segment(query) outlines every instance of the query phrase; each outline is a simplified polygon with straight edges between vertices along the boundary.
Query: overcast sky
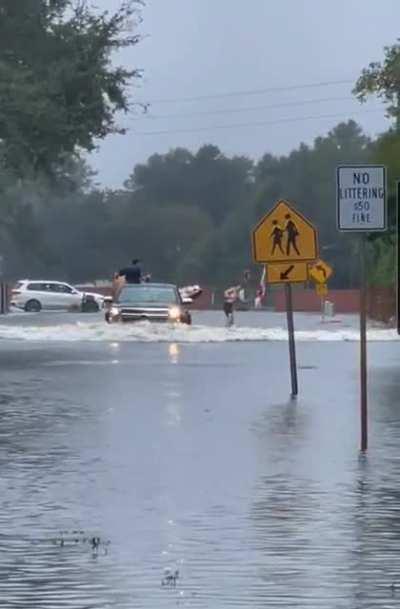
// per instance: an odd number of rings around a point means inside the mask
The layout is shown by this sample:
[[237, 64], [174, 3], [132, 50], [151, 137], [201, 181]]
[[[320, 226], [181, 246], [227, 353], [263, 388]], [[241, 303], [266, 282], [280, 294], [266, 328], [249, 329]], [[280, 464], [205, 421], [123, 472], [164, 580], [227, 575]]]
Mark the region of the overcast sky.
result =
[[[311, 143], [316, 136], [326, 134], [338, 121], [355, 118], [371, 136], [381, 132], [389, 125], [382, 107], [374, 100], [363, 106], [351, 98], [352, 83], [369, 62], [383, 58], [383, 46], [394, 43], [399, 34], [400, 0], [249, 0], [242, 2], [235, 0], [148, 0], [142, 12], [143, 22], [139, 29], [144, 38], [138, 46], [122, 51], [118, 58], [119, 63], [144, 70], [144, 77], [132, 94], [132, 100], [151, 103], [147, 116], [122, 117], [120, 122], [129, 128], [128, 135], [111, 137], [101, 144], [99, 152], [91, 156], [91, 162], [98, 171], [100, 182], [111, 187], [120, 186], [138, 162], [144, 161], [153, 153], [163, 153], [179, 145], [194, 150], [205, 143], [217, 144], [227, 155], [242, 154], [257, 158], [266, 153], [285, 154], [302, 142]], [[117, 9], [121, 0], [97, 0], [95, 5], [109, 9]], [[317, 87], [307, 87], [315, 83], [332, 83]], [[206, 99], [182, 100], [208, 96]]]

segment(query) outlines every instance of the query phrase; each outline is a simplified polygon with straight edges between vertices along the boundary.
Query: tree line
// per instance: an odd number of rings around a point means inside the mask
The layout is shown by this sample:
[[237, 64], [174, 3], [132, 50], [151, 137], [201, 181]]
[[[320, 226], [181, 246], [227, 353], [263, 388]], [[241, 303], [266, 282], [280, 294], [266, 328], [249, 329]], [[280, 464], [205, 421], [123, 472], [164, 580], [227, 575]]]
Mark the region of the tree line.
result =
[[250, 233], [257, 222], [280, 197], [289, 200], [318, 227], [322, 254], [336, 269], [335, 282], [340, 287], [352, 287], [357, 280], [357, 257], [354, 250], [354, 239], [336, 231], [335, 168], [341, 162], [369, 162], [374, 146], [355, 122], [338, 124], [326, 137], [317, 138], [311, 146], [302, 145], [287, 156], [277, 157], [267, 154], [257, 162], [245, 157], [228, 157], [215, 145], [203, 145], [196, 153], [179, 147], [163, 155], [154, 154], [146, 162], [135, 167], [121, 190], [98, 189], [88, 166], [81, 161], [70, 162], [69, 170], [54, 183], [41, 179], [4, 186], [2, 202], [12, 223], [3, 227], [3, 250], [7, 271], [13, 276], [29, 275], [65, 278], [75, 282], [110, 277], [115, 270], [133, 257], [142, 258], [144, 269], [158, 279], [220, 286], [240, 280], [245, 269], [253, 269], [255, 275], [260, 270], [252, 264]]
[[[115, 65], [114, 52], [122, 47], [137, 45], [140, 37], [128, 33], [128, 25], [140, 21], [139, 1], [127, 0], [115, 14], [95, 12], [85, 0], [0, 0], [0, 175], [1, 213], [0, 229], [3, 275], [10, 279], [31, 276], [55, 277], [77, 282], [109, 277], [132, 257], [142, 258], [144, 269], [156, 279], [221, 286], [239, 281], [247, 268], [257, 277], [261, 270], [252, 264], [250, 234], [255, 224], [279, 198], [291, 201], [319, 228], [321, 256], [336, 268], [332, 286], [355, 287], [359, 278], [355, 238], [336, 231], [335, 166], [344, 163], [383, 163], [389, 166], [390, 183], [400, 175], [399, 99], [400, 81], [397, 76], [400, 53], [398, 45], [387, 49], [383, 64], [371, 64], [356, 83], [355, 93], [362, 100], [374, 92], [384, 97], [395, 123], [391, 130], [372, 141], [355, 121], [341, 122], [326, 135], [316, 138], [311, 145], [302, 144], [286, 156], [267, 154], [257, 161], [243, 156], [229, 156], [210, 143], [195, 151], [179, 148], [154, 156], [134, 167], [121, 190], [102, 189], [82, 156], [110, 133], [121, 132], [116, 121], [117, 112], [129, 110], [128, 84], [141, 76], [139, 70], [127, 70]], [[370, 278], [375, 283], [386, 285], [393, 281], [393, 256], [394, 231], [371, 239], [369, 247], [371, 257]], [[395, 200], [392, 191], [388, 205], [393, 229]], [[34, 40], [35, 44], [27, 45], [25, 40]]]

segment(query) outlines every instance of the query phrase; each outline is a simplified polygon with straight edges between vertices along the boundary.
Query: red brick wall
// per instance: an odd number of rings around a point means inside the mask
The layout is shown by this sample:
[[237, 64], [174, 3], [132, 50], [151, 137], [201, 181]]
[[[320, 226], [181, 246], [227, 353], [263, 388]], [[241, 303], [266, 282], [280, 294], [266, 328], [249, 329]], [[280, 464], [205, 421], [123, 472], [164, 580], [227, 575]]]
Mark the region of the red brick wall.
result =
[[396, 290], [392, 287], [385, 288], [383, 287], [370, 287], [368, 291], [368, 313], [370, 318], [379, 321], [387, 323], [391, 321], [396, 316]]
[[76, 288], [80, 291], [85, 292], [89, 294], [91, 293], [95, 293], [100, 294], [106, 296], [111, 296], [113, 291], [112, 292], [112, 287], [102, 286], [97, 287], [95, 286], [76, 286]]
[[[326, 298], [330, 301], [334, 303], [336, 313], [357, 313], [359, 310], [359, 294], [358, 290], [330, 290]], [[295, 311], [314, 312], [319, 312], [321, 309], [321, 300], [314, 290], [297, 290], [293, 289], [293, 307]], [[274, 295], [274, 306], [276, 311], [282, 312], [286, 310], [285, 294], [283, 289], [278, 291]]]
[[[203, 288], [203, 292], [190, 306], [191, 309], [199, 310], [212, 308], [213, 290], [207, 288]], [[103, 295], [108, 296], [112, 295], [112, 287], [81, 286], [77, 286], [77, 290], [78, 289], [84, 292], [91, 293], [98, 293]]]
[[198, 310], [205, 310], [213, 308], [213, 290], [208, 288], [203, 288], [202, 294], [197, 298], [196, 298], [190, 306], [191, 309]]

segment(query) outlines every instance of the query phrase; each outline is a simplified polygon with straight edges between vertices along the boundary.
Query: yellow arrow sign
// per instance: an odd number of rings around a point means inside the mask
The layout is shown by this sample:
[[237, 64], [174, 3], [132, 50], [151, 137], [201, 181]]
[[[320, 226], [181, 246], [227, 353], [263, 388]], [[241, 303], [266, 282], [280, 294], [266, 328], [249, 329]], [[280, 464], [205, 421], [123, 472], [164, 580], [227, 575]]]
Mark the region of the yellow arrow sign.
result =
[[266, 270], [266, 282], [270, 284], [285, 283], [302, 283], [308, 281], [308, 270], [307, 263], [291, 262], [286, 263], [268, 264]]
[[292, 262], [304, 262], [314, 260], [318, 257], [318, 242], [316, 229], [309, 221], [285, 201], [279, 201], [273, 209], [262, 219], [253, 232], [253, 252], [254, 260], [259, 263]]
[[322, 284], [326, 283], [333, 273], [332, 267], [328, 264], [322, 260], [317, 260], [309, 269], [309, 277], [317, 283]]

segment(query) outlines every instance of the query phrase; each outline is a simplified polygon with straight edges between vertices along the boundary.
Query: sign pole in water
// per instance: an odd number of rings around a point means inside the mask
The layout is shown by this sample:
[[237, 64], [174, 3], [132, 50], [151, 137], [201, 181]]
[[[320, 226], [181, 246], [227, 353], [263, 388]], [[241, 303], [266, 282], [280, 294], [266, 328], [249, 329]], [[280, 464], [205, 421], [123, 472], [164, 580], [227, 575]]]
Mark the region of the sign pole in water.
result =
[[397, 227], [396, 246], [396, 288], [397, 310], [397, 331], [400, 336], [400, 180], [397, 183], [397, 191], [396, 222]]
[[361, 233], [360, 240], [360, 404], [361, 426], [361, 451], [366, 452], [368, 445], [368, 408], [367, 361], [367, 298], [366, 245], [367, 233], [387, 230], [386, 181], [386, 170], [385, 166], [344, 165], [338, 167], [336, 175], [337, 185], [337, 210], [338, 230], [342, 232], [356, 232]]
[[288, 334], [289, 342], [290, 371], [291, 375], [291, 387], [292, 389], [291, 394], [294, 399], [298, 394], [298, 383], [297, 368], [296, 355], [295, 340], [294, 327], [293, 310], [292, 291], [292, 287], [290, 283], [286, 283], [285, 286], [287, 317]]
[[318, 239], [317, 232], [312, 223], [287, 202], [280, 199], [271, 211], [264, 216], [252, 233], [253, 249], [253, 257], [256, 263], [267, 263], [266, 274], [266, 282], [272, 284], [284, 284], [285, 288], [288, 332], [292, 397], [296, 397], [298, 393], [298, 384], [293, 313], [292, 283], [304, 283], [308, 278], [308, 262], [315, 262], [318, 256]]
[[367, 288], [366, 265], [366, 235], [361, 235], [360, 238], [360, 324], [360, 373], [361, 401], [360, 405], [361, 413], [361, 451], [364, 452], [368, 449], [368, 397], [367, 374]]

